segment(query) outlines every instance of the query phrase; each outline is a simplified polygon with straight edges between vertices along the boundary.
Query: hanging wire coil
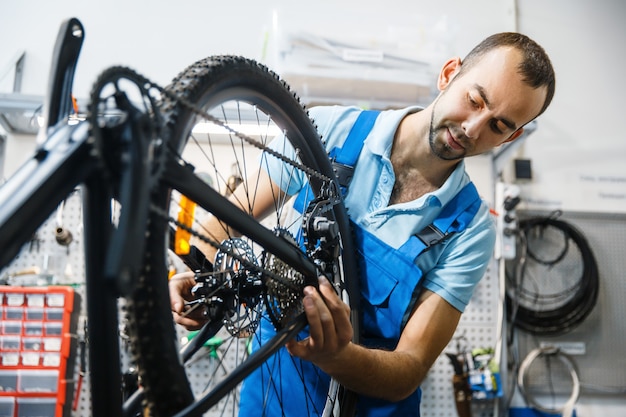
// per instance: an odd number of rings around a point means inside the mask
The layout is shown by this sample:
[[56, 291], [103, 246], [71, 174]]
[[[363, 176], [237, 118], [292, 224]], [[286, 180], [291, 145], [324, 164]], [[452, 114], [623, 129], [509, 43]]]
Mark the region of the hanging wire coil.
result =
[[507, 263], [507, 311], [510, 322], [516, 327], [535, 335], [556, 335], [570, 332], [586, 319], [596, 305], [599, 289], [599, 277], [597, 264], [590, 245], [581, 232], [568, 222], [558, 219], [559, 211], [547, 217], [535, 217], [519, 221], [520, 231], [518, 238], [518, 258]]
[[[517, 382], [522, 395], [528, 404], [537, 410], [550, 414], [559, 414], [565, 417], [571, 417], [573, 413], [574, 407], [580, 395], [580, 382], [575, 364], [571, 357], [554, 346], [547, 346], [534, 349], [529, 353], [520, 365]], [[540, 402], [532, 395], [529, 388], [530, 368], [533, 363], [540, 358], [544, 358], [548, 360], [555, 358], [564, 366], [567, 373], [571, 379], [572, 386], [570, 395], [563, 404], [550, 407]]]

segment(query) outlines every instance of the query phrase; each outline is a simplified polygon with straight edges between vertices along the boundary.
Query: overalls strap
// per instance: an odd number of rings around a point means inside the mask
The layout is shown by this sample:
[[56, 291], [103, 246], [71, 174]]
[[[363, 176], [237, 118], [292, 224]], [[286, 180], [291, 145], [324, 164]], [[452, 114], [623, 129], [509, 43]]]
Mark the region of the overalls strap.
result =
[[481, 200], [475, 185], [470, 181], [446, 204], [437, 218], [430, 224], [423, 229], [412, 236], [409, 239], [399, 250], [414, 259], [422, 253], [428, 250], [435, 245], [444, 241], [453, 234], [464, 230], [474, 218], [481, 204]]
[[376, 110], [363, 110], [358, 116], [345, 141], [341, 148], [337, 147], [333, 148], [330, 153], [331, 160], [335, 174], [341, 187], [344, 196], [352, 179], [355, 166], [362, 148], [365, 139], [371, 130], [380, 112]]
[[[346, 194], [353, 175], [354, 170], [365, 139], [368, 135], [374, 124], [376, 119], [381, 112], [377, 110], [362, 110], [352, 127], [347, 136], [342, 147], [334, 147], [329, 153], [332, 166], [339, 183], [344, 198]], [[294, 202], [293, 207], [300, 213], [304, 213], [309, 203], [313, 198], [313, 193], [308, 183], [299, 193]]]

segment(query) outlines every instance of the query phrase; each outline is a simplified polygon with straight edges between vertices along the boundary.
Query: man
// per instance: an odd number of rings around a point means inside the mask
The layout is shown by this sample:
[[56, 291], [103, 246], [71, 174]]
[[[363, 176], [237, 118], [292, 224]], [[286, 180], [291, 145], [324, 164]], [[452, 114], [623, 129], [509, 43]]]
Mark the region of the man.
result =
[[[543, 49], [528, 37], [515, 33], [500, 33], [487, 38], [471, 51], [463, 61], [458, 57], [449, 60], [443, 65], [437, 81], [440, 93], [428, 107], [381, 112], [365, 140], [350, 187], [359, 191], [345, 196], [350, 217], [357, 227], [357, 242], [360, 247], [374, 242], [390, 255], [401, 253], [410, 237], [433, 222], [448, 203], [470, 183], [464, 168], [463, 158], [487, 152], [520, 136], [525, 125], [543, 113], [552, 100], [555, 84], [554, 70]], [[479, 203], [460, 232], [413, 259], [399, 259], [377, 266], [375, 275], [361, 277], [364, 296], [365, 331], [371, 338], [364, 346], [352, 343], [348, 308], [337, 296], [328, 282], [322, 279], [318, 290], [310, 286], [305, 289], [304, 306], [309, 324], [309, 337], [286, 344], [290, 354], [313, 364], [362, 397], [358, 407], [358, 415], [419, 415], [419, 387], [431, 366], [451, 339], [475, 286], [482, 276], [492, 255], [496, 232], [487, 205]], [[359, 109], [343, 107], [323, 107], [310, 110], [328, 149], [340, 146], [360, 113]], [[198, 326], [192, 318], [181, 317], [183, 300], [180, 293], [192, 283], [188, 277], [171, 283], [172, 307], [176, 322], [189, 327]], [[394, 292], [405, 285], [401, 309], [391, 313], [390, 305], [396, 303]], [[276, 189], [287, 190], [278, 178], [273, 178]], [[405, 272], [398, 272], [398, 263], [407, 265]], [[380, 282], [390, 282], [389, 290]], [[360, 258], [368, 257], [363, 249]]]

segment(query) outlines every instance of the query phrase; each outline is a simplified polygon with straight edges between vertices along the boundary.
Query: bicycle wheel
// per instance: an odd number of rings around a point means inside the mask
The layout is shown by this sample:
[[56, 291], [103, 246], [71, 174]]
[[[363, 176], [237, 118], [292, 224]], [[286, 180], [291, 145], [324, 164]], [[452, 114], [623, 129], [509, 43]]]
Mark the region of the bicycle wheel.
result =
[[[258, 63], [241, 57], [221, 56], [199, 61], [182, 72], [164, 92], [163, 114], [167, 122], [167, 149], [158, 192], [154, 194], [148, 236], [145, 278], [130, 303], [130, 315], [136, 359], [148, 404], [153, 415], [201, 415], [210, 407], [209, 415], [234, 415], [253, 406], [252, 415], [340, 415], [338, 386], [311, 364], [290, 357], [282, 345], [294, 335], [306, 337], [301, 290], [308, 284], [316, 284], [318, 271], [329, 277], [340, 291], [345, 301], [356, 300], [356, 273], [349, 223], [327, 154], [311, 121], [296, 97], [276, 75]], [[189, 381], [196, 365], [185, 368], [178, 359], [164, 278], [167, 274], [166, 256], [172, 254], [168, 233], [175, 229], [190, 234], [213, 264], [206, 274], [199, 274], [199, 292], [204, 295], [203, 308], [210, 321], [203, 331], [204, 351], [210, 351], [209, 360], [216, 373], [205, 376], [207, 389], [200, 395]], [[296, 201], [304, 201], [299, 210], [293, 210], [293, 198], [282, 192], [262, 193], [269, 186], [266, 172], [286, 187], [305, 184]], [[240, 379], [248, 377], [244, 385], [245, 399], [240, 403]], [[358, 309], [354, 308], [352, 322], [358, 335]]]

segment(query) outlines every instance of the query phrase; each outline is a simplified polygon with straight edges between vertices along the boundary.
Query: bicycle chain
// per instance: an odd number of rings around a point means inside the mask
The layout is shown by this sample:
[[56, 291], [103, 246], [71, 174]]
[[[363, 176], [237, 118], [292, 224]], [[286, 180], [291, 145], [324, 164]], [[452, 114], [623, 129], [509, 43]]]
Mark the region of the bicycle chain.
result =
[[[266, 146], [251, 137], [241, 133], [228, 126], [218, 119], [212, 116], [186, 99], [179, 96], [147, 78], [131, 68], [122, 66], [109, 68], [101, 75], [95, 84], [103, 86], [107, 83], [104, 77], [108, 75], [111, 79], [114, 72], [120, 73], [124, 76], [130, 78], [134, 77], [142, 83], [142, 91], [147, 91], [151, 88], [179, 103], [204, 119], [216, 124], [258, 149], [271, 155], [287, 164], [304, 172], [310, 176], [319, 179], [325, 184], [330, 186], [333, 190], [322, 187], [320, 194], [328, 196], [328, 205], [321, 212], [323, 213], [331, 210], [333, 205], [337, 204], [341, 200], [337, 196], [337, 192], [335, 185], [332, 179], [311, 168], [301, 164]], [[91, 99], [92, 106], [99, 100], [98, 91], [94, 88]]]
[[129, 72], [143, 82], [145, 90], [153, 88], [170, 99], [179, 103], [197, 115], [206, 120], [216, 124], [247, 143], [259, 149], [304, 172], [310, 176], [318, 179], [326, 183], [331, 183], [332, 179], [322, 174], [315, 170], [286, 157], [280, 153], [269, 148], [253, 138], [239, 132], [227, 125], [219, 119], [209, 114], [205, 111], [183, 97], [179, 96], [147, 78], [129, 67], [117, 67], [121, 71]]
[[[310, 176], [318, 179], [326, 183], [330, 183], [332, 179], [315, 170], [286, 157], [282, 154], [264, 145], [251, 137], [237, 131], [224, 123], [219, 119], [210, 115], [187, 100], [165, 89], [159, 90], [171, 99], [177, 101], [198, 115], [206, 120], [216, 124], [225, 129], [235, 136], [241, 139], [260, 150], [267, 153], [296, 168], [304, 172]], [[161, 87], [155, 86], [157, 90]]]

